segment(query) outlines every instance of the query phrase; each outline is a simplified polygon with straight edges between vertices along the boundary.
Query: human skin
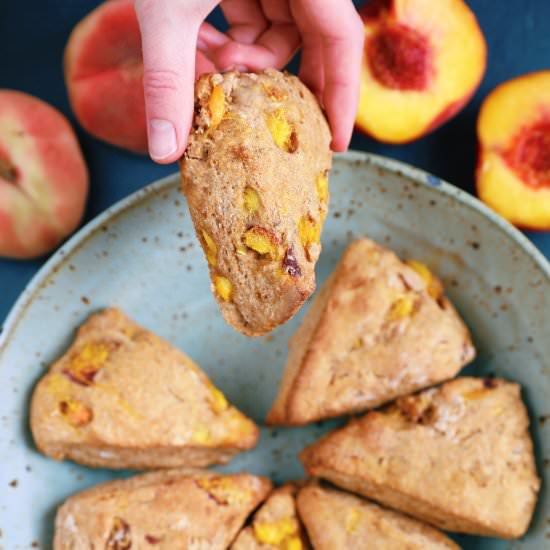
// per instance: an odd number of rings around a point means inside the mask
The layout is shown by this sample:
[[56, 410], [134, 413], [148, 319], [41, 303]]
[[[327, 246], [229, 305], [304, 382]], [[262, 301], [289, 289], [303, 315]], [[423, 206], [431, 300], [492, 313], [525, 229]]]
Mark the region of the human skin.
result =
[[[258, 71], [268, 67], [282, 68], [301, 47], [303, 49], [299, 76], [314, 93], [325, 110], [332, 132], [331, 148], [335, 151], [345, 151], [350, 141], [358, 103], [360, 70], [364, 38], [363, 24], [350, 0], [214, 0], [134, 0], [141, 30], [144, 67], [144, 89], [147, 119], [149, 150], [152, 159], [160, 163], [171, 163], [181, 157], [186, 146], [193, 113], [193, 86], [195, 78], [204, 73], [235, 68], [242, 71]], [[219, 4], [229, 25], [229, 30], [223, 34], [203, 20]]]

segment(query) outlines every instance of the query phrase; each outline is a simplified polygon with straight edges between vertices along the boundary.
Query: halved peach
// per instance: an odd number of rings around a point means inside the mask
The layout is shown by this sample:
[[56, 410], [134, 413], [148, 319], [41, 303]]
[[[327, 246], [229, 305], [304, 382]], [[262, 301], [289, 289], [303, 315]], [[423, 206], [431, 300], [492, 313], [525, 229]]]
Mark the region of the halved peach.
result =
[[110, 0], [101, 4], [77, 24], [70, 36], [65, 51], [65, 79], [72, 108], [80, 124], [94, 136], [111, 144], [140, 153], [147, 153], [147, 138], [144, 95], [143, 90], [143, 66], [139, 25], [132, 0]]
[[516, 225], [533, 229], [550, 229], [550, 70], [525, 75], [501, 84], [487, 96], [482, 105], [477, 124], [479, 144], [479, 154], [476, 178], [478, 195], [481, 199], [504, 217]]
[[88, 187], [88, 172], [76, 137], [69, 123], [61, 113], [40, 99], [24, 93], [12, 90], [0, 90], [0, 256], [19, 258], [28, 258], [41, 255], [49, 251], [76, 228], [83, 214]]
[[361, 11], [365, 26], [365, 47], [361, 78], [360, 100], [356, 121], [357, 127], [381, 142], [404, 143], [419, 138], [451, 118], [465, 105], [476, 89], [485, 71], [487, 50], [485, 40], [474, 15], [462, 0], [371, 0]]

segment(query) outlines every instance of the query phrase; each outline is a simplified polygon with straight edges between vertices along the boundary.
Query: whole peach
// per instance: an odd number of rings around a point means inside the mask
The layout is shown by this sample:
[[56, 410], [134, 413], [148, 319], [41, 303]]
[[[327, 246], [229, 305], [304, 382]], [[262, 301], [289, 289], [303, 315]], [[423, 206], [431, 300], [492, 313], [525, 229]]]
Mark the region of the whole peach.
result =
[[69, 123], [62, 114], [42, 100], [21, 92], [10, 90], [0, 90], [0, 256], [19, 258], [28, 258], [41, 255], [49, 251], [76, 228], [83, 214], [88, 187], [88, 172], [76, 137]]

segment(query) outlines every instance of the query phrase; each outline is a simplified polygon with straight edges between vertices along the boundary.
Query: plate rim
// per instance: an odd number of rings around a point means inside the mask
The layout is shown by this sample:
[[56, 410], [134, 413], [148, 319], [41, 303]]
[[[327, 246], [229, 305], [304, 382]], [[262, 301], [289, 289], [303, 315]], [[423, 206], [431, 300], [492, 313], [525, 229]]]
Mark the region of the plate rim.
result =
[[[159, 193], [179, 179], [179, 173], [175, 172], [153, 182], [123, 198], [107, 208], [78, 229], [74, 234], [59, 247], [30, 280], [10, 309], [5, 319], [0, 337], [0, 362], [24, 314], [49, 276], [59, 270], [72, 254], [84, 245], [100, 228], [138, 205], [148, 197]], [[335, 158], [350, 162], [359, 162], [366, 163], [409, 178], [420, 185], [431, 189], [457, 201], [468, 208], [477, 212], [484, 217], [526, 253], [545, 277], [550, 285], [550, 262], [536, 246], [517, 228], [491, 209], [476, 197], [443, 179], [427, 171], [402, 161], [376, 154], [355, 150], [350, 150], [343, 153], [336, 154]]]

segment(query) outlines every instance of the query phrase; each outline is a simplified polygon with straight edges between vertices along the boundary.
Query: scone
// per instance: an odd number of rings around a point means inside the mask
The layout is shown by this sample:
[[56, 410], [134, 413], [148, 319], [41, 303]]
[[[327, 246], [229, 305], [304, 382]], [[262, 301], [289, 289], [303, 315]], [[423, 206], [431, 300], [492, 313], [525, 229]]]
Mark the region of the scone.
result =
[[401, 398], [384, 410], [370, 413], [341, 429], [329, 434], [302, 452], [301, 459], [310, 475], [317, 476], [449, 531], [517, 539], [526, 532], [533, 512], [540, 483], [537, 477], [533, 454], [533, 446], [528, 431], [528, 416], [520, 395], [520, 385], [499, 379], [465, 378], [457, 379], [416, 395]]
[[195, 92], [195, 118], [187, 149], [181, 161], [182, 190], [186, 196], [197, 235], [208, 261], [214, 294], [228, 323], [245, 335], [261, 335], [290, 319], [315, 288], [314, 267], [320, 252], [320, 236], [327, 210], [328, 196], [328, 173], [331, 166], [330, 131], [324, 116], [314, 96], [295, 76], [269, 69], [258, 74], [232, 72], [202, 76], [197, 82]]
[[304, 534], [303, 528], [297, 517], [295, 497], [298, 489], [297, 484], [289, 483], [273, 491], [260, 509], [256, 512], [251, 525], [244, 527], [231, 547], [232, 550], [306, 550], [310, 548]]
[[297, 499], [298, 512], [305, 526], [314, 550], [339, 550], [343, 549], [364, 550], [378, 549], [382, 550], [460, 550], [459, 546], [439, 531], [423, 523], [360, 498], [340, 491], [312, 484], [300, 490]]
[[226, 463], [235, 453], [255, 446], [259, 433], [257, 426], [227, 402], [224, 396], [190, 358], [161, 338], [137, 325], [117, 309], [108, 309], [90, 317], [80, 328], [73, 343], [63, 356], [56, 361], [35, 388], [31, 404], [31, 428], [37, 446], [44, 454], [59, 460], [66, 458], [91, 466], [114, 468], [148, 469], [185, 466], [204, 466], [215, 463]]
[[279, 392], [266, 421], [271, 424], [301, 424], [376, 407], [393, 399], [453, 377], [462, 367], [473, 359], [475, 352], [467, 329], [455, 310], [444, 294], [440, 281], [422, 264], [416, 261], [403, 262], [392, 252], [367, 239], [359, 239], [349, 245], [336, 268], [314, 300], [289, 345], [289, 356]]
[[71, 497], [57, 510], [53, 550], [82, 550], [95, 549], [116, 550], [167, 549], [224, 550], [228, 547], [247, 518], [257, 505], [265, 499], [271, 488], [269, 480], [244, 473], [225, 475], [199, 470], [164, 470], [127, 479], [106, 482]]

